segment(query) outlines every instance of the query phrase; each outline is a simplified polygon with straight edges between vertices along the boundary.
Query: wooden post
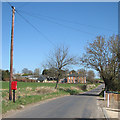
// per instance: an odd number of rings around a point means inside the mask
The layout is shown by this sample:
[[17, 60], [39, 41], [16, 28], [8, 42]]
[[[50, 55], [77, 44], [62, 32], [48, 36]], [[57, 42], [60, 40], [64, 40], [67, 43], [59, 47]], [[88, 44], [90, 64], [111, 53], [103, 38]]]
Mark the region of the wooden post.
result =
[[13, 101], [15, 104], [15, 90], [13, 90]]
[[12, 100], [12, 95], [11, 84], [13, 76], [13, 44], [14, 30], [14, 17], [15, 11], [15, 7], [12, 6], [12, 23], [11, 36], [11, 44], [10, 57], [10, 74], [9, 87], [9, 100]]

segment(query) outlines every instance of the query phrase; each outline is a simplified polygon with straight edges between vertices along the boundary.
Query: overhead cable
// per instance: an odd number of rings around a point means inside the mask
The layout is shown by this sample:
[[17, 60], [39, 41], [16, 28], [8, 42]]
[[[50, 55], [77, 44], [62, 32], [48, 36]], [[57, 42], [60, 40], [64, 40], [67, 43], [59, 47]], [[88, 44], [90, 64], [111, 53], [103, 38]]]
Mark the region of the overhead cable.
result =
[[[82, 24], [78, 22], [70, 20], [67, 20], [65, 19], [52, 17], [47, 15], [39, 14], [40, 16], [47, 17], [49, 19], [60, 21], [61, 21], [69, 23], [76, 24], [86, 27], [88, 27], [96, 29], [100, 29], [109, 31], [114, 32], [114, 31], [110, 29], [97, 26], [92, 25]], [[21, 11], [23, 10], [20, 11], [27, 14], [31, 14], [25, 11]], [[34, 15], [33, 12], [32, 15]], [[37, 14], [36, 16], [38, 16]]]
[[38, 32], [48, 41], [53, 45], [55, 46], [55, 45], [51, 40], [50, 41], [46, 35], [45, 35], [36, 27], [28, 20], [16, 10], [16, 13], [18, 13], [19, 17], [20, 15], [22, 19], [30, 25], [32, 26], [30, 27], [32, 27]]

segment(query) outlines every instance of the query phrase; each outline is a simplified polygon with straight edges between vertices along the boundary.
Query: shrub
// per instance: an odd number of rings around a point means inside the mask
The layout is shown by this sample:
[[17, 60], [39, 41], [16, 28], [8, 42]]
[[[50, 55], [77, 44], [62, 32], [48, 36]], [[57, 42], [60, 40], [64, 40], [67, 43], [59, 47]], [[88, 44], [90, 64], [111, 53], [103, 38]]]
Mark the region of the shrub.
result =
[[87, 89], [87, 85], [83, 85], [79, 87], [81, 87], [81, 90], [86, 91]]

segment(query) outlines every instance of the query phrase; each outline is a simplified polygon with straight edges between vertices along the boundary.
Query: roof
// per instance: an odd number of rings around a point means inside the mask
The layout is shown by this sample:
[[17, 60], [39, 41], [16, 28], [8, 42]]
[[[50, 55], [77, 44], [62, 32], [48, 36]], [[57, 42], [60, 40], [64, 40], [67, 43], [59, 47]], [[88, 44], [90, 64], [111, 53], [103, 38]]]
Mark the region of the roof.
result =
[[37, 80], [42, 81], [46, 80], [47, 78], [45, 76], [41, 75]]
[[73, 73], [68, 76], [70, 77], [78, 77], [78, 74], [77, 73]]
[[70, 73], [68, 77], [85, 77], [83, 75], [76, 73], [72, 73], [71, 75]]

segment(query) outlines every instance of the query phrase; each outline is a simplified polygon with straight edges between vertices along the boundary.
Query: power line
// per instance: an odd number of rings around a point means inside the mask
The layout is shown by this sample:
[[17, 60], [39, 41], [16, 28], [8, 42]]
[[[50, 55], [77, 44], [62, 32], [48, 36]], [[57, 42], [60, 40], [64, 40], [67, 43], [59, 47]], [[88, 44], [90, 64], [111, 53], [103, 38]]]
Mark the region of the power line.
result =
[[56, 45], [50, 40], [45, 36], [47, 35], [45, 35], [36, 27], [30, 22], [22, 15], [16, 10], [16, 14], [17, 12], [19, 16], [21, 16], [22, 19], [26, 22], [38, 32], [48, 41], [54, 46]]
[[96, 26], [84, 24], [79, 23], [79, 22], [68, 20], [63, 19], [59, 18], [59, 19], [52, 17], [44, 15], [42, 15], [40, 16], [51, 18], [49, 19], [64, 21], [62, 22], [66, 22], [69, 23], [67, 22], [79, 25], [88, 27], [96, 29], [100, 28], [98, 29], [106, 30], [114, 32], [115, 31], [105, 28]]
[[23, 13], [29, 16], [35, 17], [41, 20], [42, 20], [42, 19], [55, 24], [59, 25], [63, 27], [77, 31], [91, 35], [96, 35], [94, 34], [89, 32], [83, 31], [77, 28], [72, 27], [67, 25], [65, 25], [61, 23], [56, 22], [45, 18], [41, 18], [40, 16], [33, 15], [29, 13]]
[[11, 3], [6, 0], [5, 1], [10, 5], [8, 6], [12, 7], [14, 7], [10, 4]]
[[[62, 18], [57, 18], [46, 15], [39, 14], [41, 15], [39, 16], [47, 17], [48, 19], [57, 20], [69, 23], [77, 24], [83, 26], [90, 27], [91, 28], [98, 29], [99, 28], [100, 29], [109, 31], [114, 32], [113, 30], [101, 27], [90, 25], [82, 24], [78, 22], [69, 20], [61, 19]], [[23, 11], [19, 9], [16, 11], [19, 11], [20, 13], [20, 11], [27, 14], [27, 15], [31, 13], [25, 12], [27, 11]], [[6, 0], [11, 7], [13, 6]], [[27, 4], [25, 3], [21, 8], [25, 6]], [[39, 17], [38, 14], [37, 16]], [[84, 32], [87, 33], [89, 32]], [[33, 14], [32, 13], [32, 15], [33, 15]], [[53, 22], [53, 21], [52, 20], [52, 22]], [[56, 22], [56, 24], [57, 24], [57, 23]], [[74, 27], [74, 29], [75, 29], [75, 28]], [[81, 30], [81, 32], [82, 32], [82, 31]]]
[[[55, 44], [44, 35], [41, 31], [30, 22], [23, 16], [17, 11], [19, 10], [15, 10], [18, 14], [18, 15], [22, 17], [22, 19], [23, 19], [30, 25], [38, 32], [48, 41], [53, 45], [55, 46]], [[10, 6], [11, 7], [13, 8], [13, 6], [6, 0], [7, 2]]]
[[18, 8], [17, 7], [17, 12], [19, 10], [20, 12], [22, 8], [23, 9], [26, 5], [30, 4], [27, 2], [25, 3], [21, 6]]
[[[26, 6], [26, 3], [24, 4], [21, 6], [20, 5], [20, 9], [18, 8], [17, 10], [21, 10], [22, 8]], [[9, 5], [11, 7], [13, 6], [10, 4], [11, 3], [6, 0], [5, 0]], [[27, 4], [29, 4], [28, 2]], [[14, 1], [13, 0], [13, 2], [14, 2]]]
[[[113, 30], [106, 28], [95, 26], [91, 25], [83, 24], [80, 23], [75, 21], [69, 20], [58, 18], [53, 17], [45, 15], [39, 14], [41, 16], [49, 18], [47, 19], [57, 20], [69, 23], [78, 24], [79, 25], [88, 27], [96, 29], [100, 29], [109, 31], [114, 32]], [[25, 11], [20, 11], [23, 12], [27, 14], [29, 14], [29, 13]], [[37, 16], [38, 16], [38, 15], [37, 14]]]

